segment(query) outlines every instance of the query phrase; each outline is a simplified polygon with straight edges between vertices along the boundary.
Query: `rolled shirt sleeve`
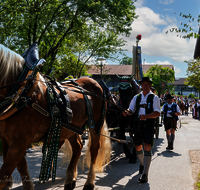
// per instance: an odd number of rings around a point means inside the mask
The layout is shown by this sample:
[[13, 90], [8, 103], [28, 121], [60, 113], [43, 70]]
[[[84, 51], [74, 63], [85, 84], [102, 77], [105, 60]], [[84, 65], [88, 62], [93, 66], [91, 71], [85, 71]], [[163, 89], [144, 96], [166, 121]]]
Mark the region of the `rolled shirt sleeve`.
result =
[[180, 108], [177, 104], [177, 112], [181, 113]]
[[137, 95], [135, 95], [131, 101], [129, 105], [129, 108], [127, 109], [129, 109], [134, 113], [136, 109], [136, 101]]
[[156, 95], [155, 94], [153, 101], [154, 102], [153, 105], [153, 110], [159, 112], [160, 113], [161, 112], [160, 109], [160, 101], [158, 96]]

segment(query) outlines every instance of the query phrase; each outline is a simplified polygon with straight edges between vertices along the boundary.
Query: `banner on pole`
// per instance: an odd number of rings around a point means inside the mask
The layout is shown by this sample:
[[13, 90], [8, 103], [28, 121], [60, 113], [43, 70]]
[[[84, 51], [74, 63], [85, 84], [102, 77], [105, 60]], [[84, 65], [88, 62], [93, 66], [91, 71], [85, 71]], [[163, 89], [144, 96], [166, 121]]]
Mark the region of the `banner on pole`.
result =
[[142, 66], [141, 51], [141, 48], [142, 47], [138, 46], [138, 56], [137, 54], [138, 58], [139, 71], [139, 75], [140, 81], [143, 77], [143, 73]]

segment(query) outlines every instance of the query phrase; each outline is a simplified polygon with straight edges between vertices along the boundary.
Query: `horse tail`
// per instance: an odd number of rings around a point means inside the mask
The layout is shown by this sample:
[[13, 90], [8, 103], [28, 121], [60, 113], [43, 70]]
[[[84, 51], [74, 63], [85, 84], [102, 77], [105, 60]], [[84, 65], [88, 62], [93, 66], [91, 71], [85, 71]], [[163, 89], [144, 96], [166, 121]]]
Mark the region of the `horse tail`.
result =
[[[108, 129], [107, 124], [105, 119], [104, 117], [104, 122], [100, 132], [99, 143], [99, 148], [96, 160], [95, 167], [95, 172], [103, 172], [105, 168], [106, 165], [110, 162], [111, 154], [111, 141], [110, 141]], [[90, 150], [91, 140], [91, 136], [89, 133], [89, 138], [88, 147], [84, 160], [86, 163], [88, 167], [90, 167], [91, 159]], [[109, 137], [104, 137], [107, 136]], [[106, 136], [103, 136], [104, 135]]]
[[66, 139], [63, 146], [61, 148], [61, 152], [63, 152], [63, 154], [61, 160], [59, 164], [62, 166], [67, 165], [70, 161], [72, 157], [72, 148], [69, 141], [67, 140], [69, 139]]

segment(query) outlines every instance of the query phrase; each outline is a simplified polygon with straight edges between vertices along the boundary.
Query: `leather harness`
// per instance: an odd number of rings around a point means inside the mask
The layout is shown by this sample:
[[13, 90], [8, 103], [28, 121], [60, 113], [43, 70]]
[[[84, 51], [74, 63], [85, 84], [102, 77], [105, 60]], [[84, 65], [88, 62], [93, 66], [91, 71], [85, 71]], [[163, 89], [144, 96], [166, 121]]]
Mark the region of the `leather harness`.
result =
[[[25, 81], [19, 85], [18, 89], [14, 88], [11, 93], [7, 96], [3, 102], [0, 102], [0, 121], [7, 119], [25, 106], [29, 106], [45, 116], [46, 117], [51, 117], [50, 113], [38, 104], [31, 100], [31, 96], [38, 84], [39, 79], [39, 75], [38, 71], [40, 66], [43, 65], [44, 59], [39, 59], [38, 48], [37, 43], [34, 43], [31, 47], [22, 54], [25, 60], [25, 67], [23, 72], [20, 77], [20, 79]], [[60, 105], [62, 112], [62, 126], [73, 132], [78, 133], [76, 134], [82, 135], [85, 129], [86, 128], [81, 128], [71, 124], [71, 118], [74, 116], [70, 107], [70, 101], [66, 91], [60, 83], [56, 82], [49, 77], [48, 78], [53, 85], [60, 93], [60, 94], [55, 90], [56, 95], [59, 100]], [[88, 97], [83, 93], [86, 105], [86, 110], [88, 117], [88, 127], [95, 128], [95, 122], [93, 116], [92, 109]], [[102, 112], [102, 122], [104, 117], [105, 113], [105, 103]], [[76, 86], [79, 84], [74, 81], [68, 81]], [[102, 126], [103, 122], [102, 123], [97, 130], [97, 133], [99, 133]], [[105, 99], [105, 93], [104, 96]]]

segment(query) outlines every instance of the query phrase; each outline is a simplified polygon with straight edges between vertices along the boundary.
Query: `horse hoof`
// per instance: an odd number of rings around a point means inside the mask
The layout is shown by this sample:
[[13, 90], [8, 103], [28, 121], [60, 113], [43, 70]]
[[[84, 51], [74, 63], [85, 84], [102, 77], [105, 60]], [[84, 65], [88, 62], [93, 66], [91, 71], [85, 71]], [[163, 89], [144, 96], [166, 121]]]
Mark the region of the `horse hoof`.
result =
[[10, 179], [7, 183], [7, 185], [2, 189], [4, 190], [8, 190], [12, 189], [13, 183], [13, 182], [12, 178], [13, 180], [12, 175]]
[[84, 185], [84, 186], [83, 190], [94, 190], [94, 185], [90, 184], [91, 185]]
[[2, 189], [5, 190], [9, 190], [11, 189], [7, 186], [6, 186]]
[[70, 184], [66, 184], [64, 190], [73, 190], [74, 189], [76, 185], [76, 181], [74, 181]]

